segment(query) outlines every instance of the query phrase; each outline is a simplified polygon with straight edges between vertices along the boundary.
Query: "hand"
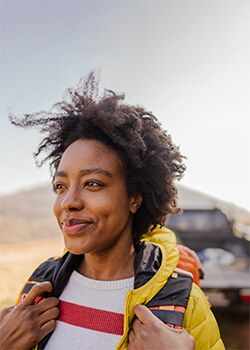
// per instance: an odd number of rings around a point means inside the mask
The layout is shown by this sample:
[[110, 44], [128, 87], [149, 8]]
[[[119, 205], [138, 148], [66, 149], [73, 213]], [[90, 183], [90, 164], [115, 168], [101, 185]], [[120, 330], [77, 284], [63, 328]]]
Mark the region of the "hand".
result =
[[164, 350], [195, 350], [195, 342], [194, 338], [190, 335], [183, 329], [172, 329], [166, 325], [155, 316], [146, 306], [142, 305], [136, 305], [134, 308], [135, 315], [138, 317], [134, 321], [129, 335], [129, 339], [128, 350]]
[[49, 333], [54, 330], [56, 323], [55, 319], [59, 316], [59, 307], [58, 309], [59, 300], [54, 297], [50, 297], [41, 301], [37, 304], [34, 304], [35, 299], [43, 292], [52, 292], [52, 286], [50, 282], [44, 282], [34, 285], [26, 297], [18, 306], [14, 306], [3, 309], [0, 316], [1, 350], [7, 350], [11, 349], [26, 350], [31, 348], [39, 342]]

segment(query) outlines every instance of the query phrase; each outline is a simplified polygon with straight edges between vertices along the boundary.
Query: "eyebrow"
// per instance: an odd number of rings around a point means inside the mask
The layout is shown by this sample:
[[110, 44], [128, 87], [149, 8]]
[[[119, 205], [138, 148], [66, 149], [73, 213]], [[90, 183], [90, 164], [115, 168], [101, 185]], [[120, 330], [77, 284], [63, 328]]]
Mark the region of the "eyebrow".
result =
[[[110, 178], [114, 178], [113, 177], [111, 173], [105, 170], [99, 168], [96, 168], [92, 169], [88, 169], [80, 170], [80, 172], [79, 172], [81, 176], [84, 176], [92, 174], [101, 174], [106, 176]], [[58, 176], [59, 177], [67, 177], [67, 172], [63, 171], [57, 171], [54, 177]]]

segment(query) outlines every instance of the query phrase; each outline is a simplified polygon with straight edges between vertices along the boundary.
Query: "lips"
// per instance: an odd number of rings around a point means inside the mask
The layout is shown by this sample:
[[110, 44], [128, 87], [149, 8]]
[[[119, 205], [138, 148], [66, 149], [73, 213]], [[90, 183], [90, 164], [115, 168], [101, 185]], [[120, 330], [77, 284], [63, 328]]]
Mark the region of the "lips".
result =
[[93, 223], [94, 222], [90, 220], [72, 219], [65, 219], [63, 220], [62, 221], [62, 228], [63, 232], [67, 235], [76, 235], [80, 234], [85, 230], [90, 227]]

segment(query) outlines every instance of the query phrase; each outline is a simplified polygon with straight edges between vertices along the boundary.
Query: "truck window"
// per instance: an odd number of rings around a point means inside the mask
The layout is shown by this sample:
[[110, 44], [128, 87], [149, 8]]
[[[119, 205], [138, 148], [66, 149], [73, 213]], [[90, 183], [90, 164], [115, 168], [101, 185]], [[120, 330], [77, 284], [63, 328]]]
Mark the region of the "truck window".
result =
[[170, 215], [166, 223], [166, 226], [177, 232], [181, 233], [186, 231], [201, 234], [211, 232], [224, 232], [232, 229], [225, 215], [221, 212], [217, 210], [195, 210], [197, 211], [191, 210], [186, 210], [180, 215]]

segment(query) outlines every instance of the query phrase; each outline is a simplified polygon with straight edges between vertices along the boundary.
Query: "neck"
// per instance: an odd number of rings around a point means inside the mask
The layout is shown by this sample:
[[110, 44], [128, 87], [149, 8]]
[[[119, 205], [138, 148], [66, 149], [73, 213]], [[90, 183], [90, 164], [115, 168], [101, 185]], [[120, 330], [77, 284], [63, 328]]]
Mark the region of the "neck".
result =
[[93, 279], [106, 281], [119, 280], [129, 278], [134, 276], [134, 266], [135, 252], [132, 239], [128, 245], [121, 250], [116, 250], [113, 252], [108, 251], [99, 253], [86, 253], [83, 260], [78, 269], [78, 272], [86, 277]]

